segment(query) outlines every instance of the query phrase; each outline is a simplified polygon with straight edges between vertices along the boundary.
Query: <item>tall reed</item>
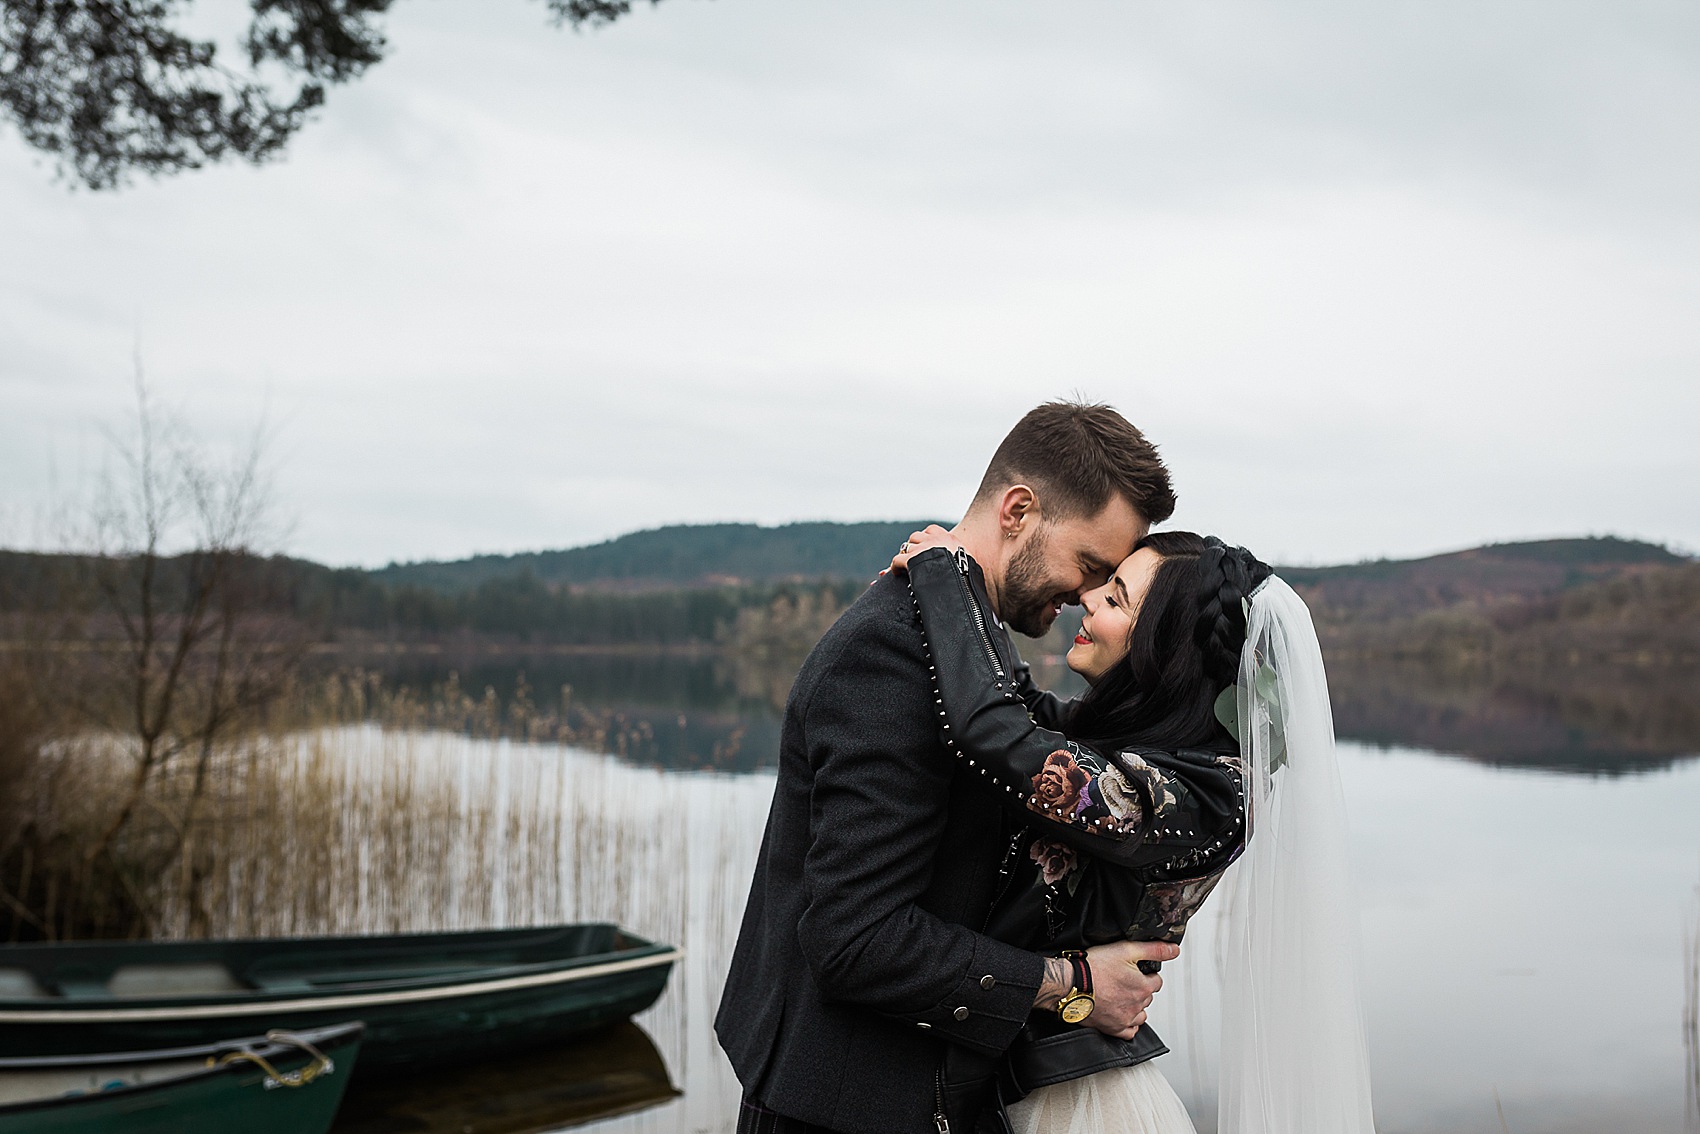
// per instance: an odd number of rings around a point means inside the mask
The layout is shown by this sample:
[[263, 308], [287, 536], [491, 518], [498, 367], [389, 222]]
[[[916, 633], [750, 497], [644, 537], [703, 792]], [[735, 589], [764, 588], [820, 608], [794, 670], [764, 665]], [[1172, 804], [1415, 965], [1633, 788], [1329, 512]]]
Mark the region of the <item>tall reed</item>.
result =
[[1685, 1054], [1685, 1118], [1690, 1132], [1700, 1132], [1700, 886], [1696, 886], [1684, 928], [1683, 957], [1684, 999], [1683, 1016], [1683, 1038]]

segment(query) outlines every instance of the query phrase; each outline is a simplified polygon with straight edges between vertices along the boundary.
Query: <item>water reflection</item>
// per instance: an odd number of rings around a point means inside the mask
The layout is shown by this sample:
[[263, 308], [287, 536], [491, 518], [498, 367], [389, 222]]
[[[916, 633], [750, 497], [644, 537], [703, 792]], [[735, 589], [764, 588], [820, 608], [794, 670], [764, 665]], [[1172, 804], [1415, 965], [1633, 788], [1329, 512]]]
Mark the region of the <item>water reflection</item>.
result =
[[[1700, 1129], [1699, 943], [1693, 867], [1700, 854], [1700, 761], [1700, 713], [1688, 675], [1657, 673], [1613, 677], [1562, 670], [1543, 678], [1335, 664], [1331, 672], [1339, 729], [1343, 752], [1363, 910], [1365, 977], [1380, 1129], [1405, 1132], [1539, 1130], [1562, 1134]], [[574, 654], [388, 658], [385, 680], [427, 687], [455, 668], [463, 685], [511, 697], [521, 671], [537, 696], [568, 684], [576, 701], [650, 725], [650, 744], [611, 756], [545, 744], [336, 728], [303, 739], [294, 786], [280, 785], [280, 796], [337, 809], [337, 822], [280, 816], [282, 854], [233, 865], [225, 931], [312, 933], [612, 919], [687, 951], [666, 994], [641, 1020], [682, 1094], [598, 1125], [612, 1134], [731, 1133], [739, 1090], [709, 1030], [772, 793], [772, 774], [702, 774], [701, 767], [747, 770], [772, 766], [787, 675], [714, 655]], [[1216, 988], [1208, 906], [1152, 1017], [1174, 1052], [1163, 1064], [1205, 1133], [1213, 1131]], [[516, 1096], [550, 1091], [549, 1083], [514, 1081]], [[315, 878], [313, 897], [297, 893], [301, 876]], [[1051, 683], [1067, 679], [1054, 664], [1039, 671]], [[236, 895], [270, 895], [258, 909]]]
[[[1507, 673], [1338, 658], [1329, 669], [1338, 733], [1343, 739], [1456, 754], [1485, 763], [1576, 773], [1613, 775], [1662, 768], [1700, 752], [1700, 672], [1677, 668], [1627, 669], [1551, 668]], [[644, 651], [502, 652], [446, 649], [335, 660], [375, 669], [389, 683], [427, 689], [456, 671], [462, 686], [476, 692], [491, 687], [504, 701], [512, 697], [521, 674], [542, 703], [567, 686], [578, 703], [616, 714], [625, 734], [641, 736], [624, 755], [637, 762], [664, 767], [745, 771], [771, 764], [777, 752], [780, 718], [792, 671], [730, 654]], [[1046, 687], [1077, 693], [1081, 684], [1055, 657], [1035, 656], [1035, 673]]]
[[[1700, 763], [1639, 777], [1584, 779], [1491, 768], [1410, 750], [1384, 751], [1350, 743], [1341, 750], [1363, 927], [1363, 967], [1378, 1130], [1499, 1134], [1505, 1129], [1553, 1134], [1649, 1134], [1681, 1128], [1687, 1077], [1681, 1028], [1680, 927], [1700, 849]], [[1218, 999], [1213, 936], [1216, 909], [1207, 905], [1152, 1012], [1153, 1023], [1175, 1051], [1162, 1066], [1205, 1132], [1214, 1126]]]
[[326, 667], [357, 668], [379, 675], [387, 686], [429, 691], [454, 675], [460, 686], [476, 696], [489, 688], [504, 705], [512, 700], [523, 682], [538, 705], [551, 706], [563, 695], [577, 705], [609, 715], [613, 731], [623, 739], [620, 754], [635, 763], [667, 768], [746, 771], [772, 765], [778, 750], [781, 714], [791, 675], [707, 650], [515, 650], [446, 647], [377, 654], [336, 654], [322, 659]]
[[1567, 772], [1613, 775], [1662, 768], [1700, 752], [1700, 672], [1679, 668], [1621, 669], [1570, 669], [1501, 673], [1381, 661], [1373, 664], [1331, 664], [1329, 676], [1339, 736], [1393, 747], [1414, 747], [1462, 755], [1485, 763]]
[[[1685, 1028], [1684, 918], [1691, 916], [1700, 839], [1700, 761], [1631, 777], [1557, 776], [1347, 743], [1342, 755], [1363, 913], [1366, 1000], [1380, 1129], [1392, 1132], [1661, 1132], [1680, 1129], [1696, 1075], [1692, 1015]], [[645, 1110], [602, 1121], [609, 1134], [731, 1134], [739, 1089], [710, 1031], [773, 789], [773, 776], [668, 771], [556, 745], [381, 730], [367, 725], [307, 733], [255, 775], [270, 838], [230, 854], [225, 875], [208, 893], [220, 935], [313, 934], [614, 920], [686, 950], [663, 997], [638, 1019], [682, 1096], [644, 1098]], [[1208, 904], [1152, 1015], [1173, 1050], [1162, 1065], [1207, 1134], [1214, 1128], [1216, 980]], [[409, 1110], [405, 1099], [350, 1112], [374, 1133], [428, 1113], [527, 1117], [580, 1091], [596, 1096], [631, 1066], [590, 1064], [584, 1077], [540, 1054], [536, 1074], [518, 1067], [465, 1083], [463, 1099]]]
[[357, 1077], [351, 1085], [330, 1134], [542, 1134], [655, 1107], [679, 1096], [658, 1048], [641, 1028], [631, 1023], [572, 1042], [500, 1060], [418, 1076], [373, 1081]]

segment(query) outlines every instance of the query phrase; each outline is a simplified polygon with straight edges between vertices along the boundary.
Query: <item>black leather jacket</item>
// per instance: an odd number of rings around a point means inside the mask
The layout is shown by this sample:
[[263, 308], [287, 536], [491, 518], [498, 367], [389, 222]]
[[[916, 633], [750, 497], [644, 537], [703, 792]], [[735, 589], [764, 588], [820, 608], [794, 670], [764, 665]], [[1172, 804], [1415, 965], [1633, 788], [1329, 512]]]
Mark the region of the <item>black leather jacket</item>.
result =
[[[1011, 844], [1003, 868], [1002, 892], [984, 929], [989, 936], [1033, 951], [1051, 953], [1124, 939], [1180, 941], [1190, 918], [1243, 847], [1245, 820], [1240, 760], [1231, 742], [1213, 750], [1166, 751], [1139, 747], [1104, 754], [1067, 738], [1062, 732], [1068, 705], [1037, 689], [993, 619], [979, 568], [966, 553], [936, 548], [918, 554], [909, 561], [910, 582], [928, 645], [938, 719], [947, 748], [1002, 788], [1007, 805], [1028, 823]], [[1006, 1102], [1034, 1088], [1151, 1058], [1168, 1050], [1147, 1026], [1131, 1041], [1120, 1041], [1089, 1028], [1065, 1025], [1051, 1012], [1035, 1012], [1003, 1063], [1000, 1088]]]

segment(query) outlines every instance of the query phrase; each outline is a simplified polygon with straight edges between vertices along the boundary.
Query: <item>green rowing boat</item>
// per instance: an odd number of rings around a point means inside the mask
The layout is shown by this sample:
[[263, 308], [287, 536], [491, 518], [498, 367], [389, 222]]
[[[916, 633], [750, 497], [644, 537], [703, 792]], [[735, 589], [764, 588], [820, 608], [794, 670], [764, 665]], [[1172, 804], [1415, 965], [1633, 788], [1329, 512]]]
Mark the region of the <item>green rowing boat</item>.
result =
[[592, 923], [525, 929], [304, 939], [156, 942], [82, 942], [0, 946], [0, 1056], [60, 1055], [194, 1045], [277, 1028], [307, 1029], [358, 1019], [367, 1023], [361, 1066], [382, 1069], [453, 1063], [549, 1042], [626, 1019], [657, 1000], [679, 951], [625, 933], [611, 924]]
[[183, 1134], [187, 1132], [240, 1131], [244, 1134], [325, 1134], [335, 1116], [359, 1050], [362, 1026], [357, 1023], [301, 1033], [274, 1032], [266, 1036], [185, 1048], [66, 1057], [0, 1059], [0, 1129], [10, 1134]]

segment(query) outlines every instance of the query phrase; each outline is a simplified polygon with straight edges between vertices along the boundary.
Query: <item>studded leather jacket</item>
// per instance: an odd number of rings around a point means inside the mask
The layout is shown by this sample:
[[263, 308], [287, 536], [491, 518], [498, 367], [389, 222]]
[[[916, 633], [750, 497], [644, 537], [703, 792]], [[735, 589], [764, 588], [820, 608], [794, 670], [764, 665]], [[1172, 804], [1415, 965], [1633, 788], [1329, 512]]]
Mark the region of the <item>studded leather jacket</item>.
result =
[[[910, 582], [927, 641], [941, 736], [971, 775], [986, 779], [1028, 823], [1007, 849], [1001, 895], [984, 930], [988, 935], [1033, 951], [1051, 953], [1124, 939], [1180, 942], [1189, 921], [1244, 846], [1245, 818], [1241, 767], [1236, 746], [1225, 739], [1220, 748], [1170, 751], [1139, 747], [1102, 753], [1063, 735], [1067, 705], [1038, 689], [990, 612], [980, 569], [965, 552], [934, 548], [909, 560]], [[1147, 1026], [1131, 1041], [1119, 1041], [1088, 1028], [1065, 1025], [1052, 1012], [1036, 1012], [1004, 1063], [1002, 1095], [1007, 1102], [1038, 1086], [1148, 1059], [1167, 1050]]]

